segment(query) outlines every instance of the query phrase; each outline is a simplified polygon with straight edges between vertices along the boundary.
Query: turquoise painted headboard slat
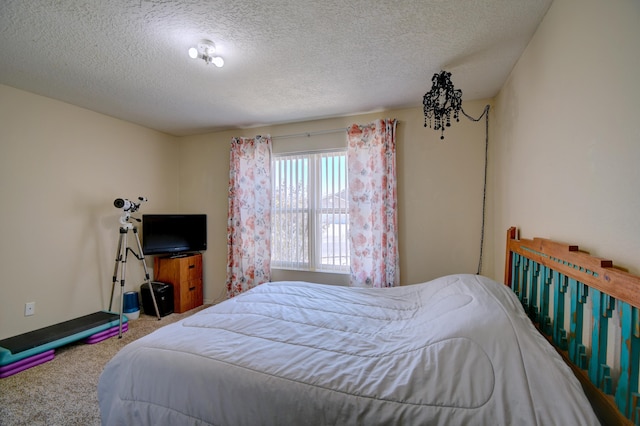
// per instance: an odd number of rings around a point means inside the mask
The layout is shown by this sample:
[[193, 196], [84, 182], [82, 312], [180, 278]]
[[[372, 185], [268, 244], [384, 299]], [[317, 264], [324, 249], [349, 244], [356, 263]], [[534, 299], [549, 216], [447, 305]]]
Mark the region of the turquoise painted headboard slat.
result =
[[582, 383], [596, 413], [604, 424], [631, 424], [640, 425], [640, 395], [639, 391], [640, 357], [640, 277], [628, 273], [614, 266], [612, 261], [595, 257], [573, 245], [569, 245], [542, 238], [519, 239], [516, 228], [512, 227], [507, 232], [505, 272], [505, 283], [516, 293], [528, 315], [538, 328], [557, 349]]

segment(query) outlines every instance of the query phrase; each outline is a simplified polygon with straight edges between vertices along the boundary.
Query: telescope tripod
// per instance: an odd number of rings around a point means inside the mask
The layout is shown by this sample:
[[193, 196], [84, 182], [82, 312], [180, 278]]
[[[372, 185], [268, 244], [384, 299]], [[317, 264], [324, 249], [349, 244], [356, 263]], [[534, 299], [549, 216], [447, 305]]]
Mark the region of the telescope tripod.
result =
[[[141, 260], [144, 269], [145, 277], [145, 281], [148, 285], [155, 310], [158, 320], [161, 319], [159, 312], [152, 285], [139, 238], [137, 228], [127, 221], [121, 221], [122, 225], [119, 230], [119, 238], [116, 256], [113, 276], [109, 311], [111, 311], [113, 302], [114, 291], [118, 275], [118, 271], [120, 268], [120, 286], [119, 323], [119, 332], [118, 337], [122, 338], [122, 326], [123, 306], [124, 300], [123, 296], [125, 284], [126, 268], [126, 264], [129, 250], [139, 260]], [[139, 255], [127, 246], [127, 238], [129, 230], [133, 230], [136, 239]]]

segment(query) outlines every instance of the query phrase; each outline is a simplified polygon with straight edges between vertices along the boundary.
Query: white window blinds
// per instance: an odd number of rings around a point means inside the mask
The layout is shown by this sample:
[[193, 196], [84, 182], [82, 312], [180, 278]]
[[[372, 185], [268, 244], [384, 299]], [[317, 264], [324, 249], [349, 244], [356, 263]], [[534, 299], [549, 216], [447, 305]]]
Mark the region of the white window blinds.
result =
[[277, 268], [332, 272], [349, 272], [349, 224], [346, 151], [297, 154], [275, 155], [272, 161], [273, 197], [272, 208], [272, 267]]

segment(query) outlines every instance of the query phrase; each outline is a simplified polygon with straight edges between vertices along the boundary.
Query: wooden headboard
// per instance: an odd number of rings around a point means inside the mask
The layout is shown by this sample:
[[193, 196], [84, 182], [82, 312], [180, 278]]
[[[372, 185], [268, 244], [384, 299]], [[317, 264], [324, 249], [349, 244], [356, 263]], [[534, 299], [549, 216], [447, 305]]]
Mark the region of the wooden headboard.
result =
[[596, 413], [603, 424], [640, 424], [640, 396], [638, 392], [638, 383], [640, 356], [640, 278], [613, 266], [612, 261], [594, 257], [573, 245], [564, 244], [541, 238], [519, 239], [516, 228], [512, 227], [507, 232], [505, 268], [505, 282], [518, 296], [526, 312], [539, 329], [554, 345], [569, 364], [580, 381]]

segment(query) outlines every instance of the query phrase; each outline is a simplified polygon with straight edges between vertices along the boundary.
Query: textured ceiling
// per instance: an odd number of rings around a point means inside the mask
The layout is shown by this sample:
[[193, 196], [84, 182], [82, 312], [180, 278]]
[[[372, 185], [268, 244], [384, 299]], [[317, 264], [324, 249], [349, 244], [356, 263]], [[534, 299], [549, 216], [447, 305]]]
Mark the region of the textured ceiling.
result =
[[[442, 69], [453, 72], [452, 82], [463, 91], [463, 100], [495, 97], [553, 0], [143, 0], [0, 0], [0, 83], [60, 100], [174, 135], [185, 135], [354, 114], [392, 108], [421, 107], [423, 94], [430, 89], [432, 75]], [[212, 39], [226, 64], [222, 69], [188, 57], [187, 50], [202, 39]]]

